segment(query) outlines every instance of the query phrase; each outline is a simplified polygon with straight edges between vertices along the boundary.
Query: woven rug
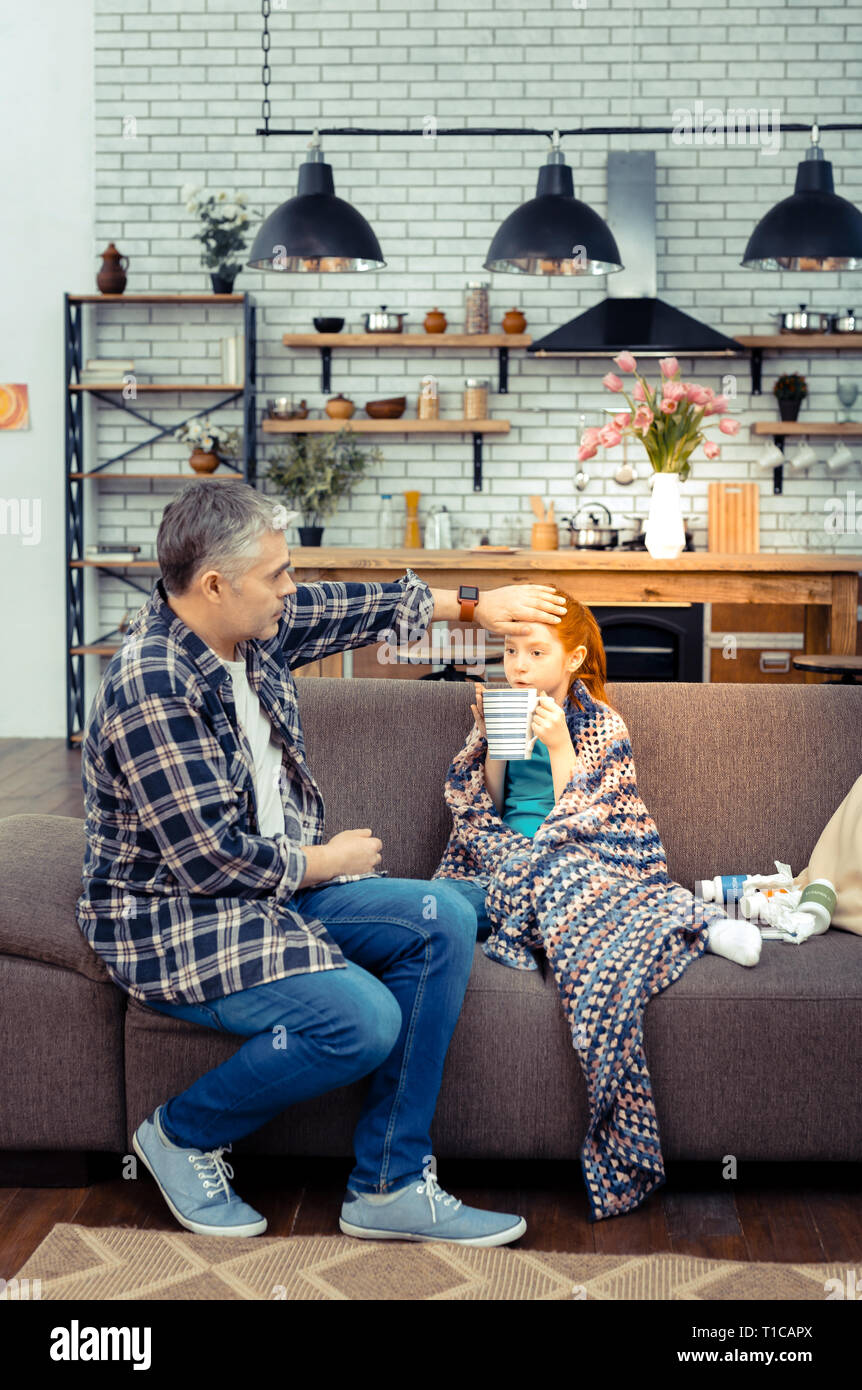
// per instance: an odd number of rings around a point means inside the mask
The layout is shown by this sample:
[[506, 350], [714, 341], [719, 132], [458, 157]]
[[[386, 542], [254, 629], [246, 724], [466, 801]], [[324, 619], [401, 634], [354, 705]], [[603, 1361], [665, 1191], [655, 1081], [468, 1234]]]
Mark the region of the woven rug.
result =
[[18, 1280], [38, 1281], [41, 1300], [348, 1300], [636, 1300], [825, 1300], [827, 1278], [845, 1279], [847, 1262], [817, 1264], [746, 1263], [706, 1259], [674, 1254], [606, 1255], [464, 1247], [443, 1243], [363, 1241], [341, 1235], [234, 1239], [116, 1227], [98, 1228], [58, 1223], [17, 1273]]

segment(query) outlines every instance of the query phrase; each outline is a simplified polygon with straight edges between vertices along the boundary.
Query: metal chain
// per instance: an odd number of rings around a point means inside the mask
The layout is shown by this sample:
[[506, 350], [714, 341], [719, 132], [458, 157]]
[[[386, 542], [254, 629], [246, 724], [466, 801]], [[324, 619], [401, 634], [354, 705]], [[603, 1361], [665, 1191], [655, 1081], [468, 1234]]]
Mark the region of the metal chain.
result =
[[268, 89], [271, 79], [271, 72], [268, 59], [270, 47], [270, 35], [268, 25], [268, 19], [271, 12], [271, 5], [270, 0], [262, 0], [261, 9], [263, 24], [261, 39], [261, 45], [263, 54], [262, 75], [263, 95], [261, 111], [262, 119], [265, 130], [268, 135], [270, 111], [270, 103], [268, 95]]

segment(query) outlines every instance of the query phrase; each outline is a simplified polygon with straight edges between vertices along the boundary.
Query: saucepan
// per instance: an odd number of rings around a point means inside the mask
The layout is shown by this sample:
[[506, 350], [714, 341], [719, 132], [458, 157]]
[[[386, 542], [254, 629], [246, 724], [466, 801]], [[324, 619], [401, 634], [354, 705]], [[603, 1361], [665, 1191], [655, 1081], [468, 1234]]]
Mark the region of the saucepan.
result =
[[404, 320], [408, 317], [408, 313], [397, 313], [388, 311], [386, 306], [382, 305], [379, 310], [368, 312], [363, 317], [366, 332], [395, 333], [403, 332]]
[[796, 311], [777, 311], [772, 315], [778, 319], [780, 332], [816, 333], [829, 331], [830, 323], [830, 315], [809, 311], [803, 302]]

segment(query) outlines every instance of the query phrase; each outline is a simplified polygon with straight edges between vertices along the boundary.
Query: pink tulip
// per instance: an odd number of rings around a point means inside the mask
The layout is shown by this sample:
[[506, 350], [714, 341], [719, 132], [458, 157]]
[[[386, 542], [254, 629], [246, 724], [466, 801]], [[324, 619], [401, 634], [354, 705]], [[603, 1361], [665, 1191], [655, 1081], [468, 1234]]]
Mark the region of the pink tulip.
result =
[[602, 380], [602, 385], [612, 392], [619, 392], [623, 391], [623, 384], [621, 380], [615, 373], [608, 372]]
[[599, 441], [604, 447], [609, 448], [614, 447], [620, 443], [622, 437], [618, 430], [614, 428], [613, 424], [609, 423], [599, 431]]
[[709, 459], [714, 459], [720, 456], [720, 450], [718, 445], [711, 441], [704, 442], [703, 448], [705, 456]]
[[654, 420], [654, 415], [651, 409], [647, 406], [642, 406], [636, 412], [633, 425], [634, 429], [647, 431]]
[[693, 404], [699, 406], [705, 406], [711, 399], [711, 393], [709, 388], [705, 388], [694, 383], [690, 383], [687, 395], [688, 400]]
[[716, 413], [723, 413], [729, 408], [729, 398], [723, 395], [718, 395], [713, 397], [712, 404]]
[[632, 391], [632, 395], [635, 401], [644, 402], [647, 400], [643, 385], [640, 381], [637, 381]]
[[637, 368], [636, 358], [629, 351], [623, 351], [616, 357], [612, 359], [622, 372], [634, 372]]
[[613, 425], [618, 429], [622, 430], [629, 426], [631, 422], [631, 412], [623, 412], [613, 417]]
[[679, 366], [677, 358], [673, 357], [665, 358], [660, 360], [660, 366], [662, 373], [665, 378], [672, 378], [679, 370]]
[[659, 407], [661, 412], [667, 415], [674, 413], [677, 409], [677, 401], [673, 400], [663, 400]]
[[593, 447], [597, 442], [599, 435], [599, 428], [595, 427], [586, 427], [583, 432], [580, 443], [589, 447]]
[[738, 431], [741, 423], [737, 420], [728, 418], [719, 421], [719, 430], [728, 435], [735, 435]]
[[676, 401], [686, 397], [686, 391], [684, 386], [681, 382], [668, 381], [664, 381], [662, 390], [664, 399]]
[[581, 445], [578, 452], [578, 458], [579, 462], [583, 462], [589, 460], [597, 454], [597, 448], [594, 446]]

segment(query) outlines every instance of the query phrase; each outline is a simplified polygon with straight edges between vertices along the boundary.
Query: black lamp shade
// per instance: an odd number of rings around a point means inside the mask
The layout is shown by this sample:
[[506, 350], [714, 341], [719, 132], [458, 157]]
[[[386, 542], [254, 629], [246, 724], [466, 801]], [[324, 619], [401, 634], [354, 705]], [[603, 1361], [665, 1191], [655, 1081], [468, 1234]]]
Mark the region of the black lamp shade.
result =
[[256, 235], [246, 264], [253, 268], [304, 273], [362, 271], [381, 268], [386, 264], [377, 238], [365, 218], [351, 205], [335, 195], [331, 165], [320, 159], [311, 158], [300, 166], [297, 195], [284, 202], [263, 222]]
[[587, 205], [574, 197], [572, 171], [564, 162], [549, 162], [540, 169], [537, 184], [537, 196], [517, 208], [501, 224], [492, 241], [483, 267], [489, 270], [528, 274], [561, 275], [598, 275], [621, 270], [623, 262], [615, 240], [607, 224]]
[[835, 271], [862, 268], [862, 213], [850, 202], [834, 193], [832, 163], [824, 159], [809, 157], [799, 163], [794, 194], [780, 202], [763, 217], [753, 231], [740, 264], [744, 267], [770, 270]]

